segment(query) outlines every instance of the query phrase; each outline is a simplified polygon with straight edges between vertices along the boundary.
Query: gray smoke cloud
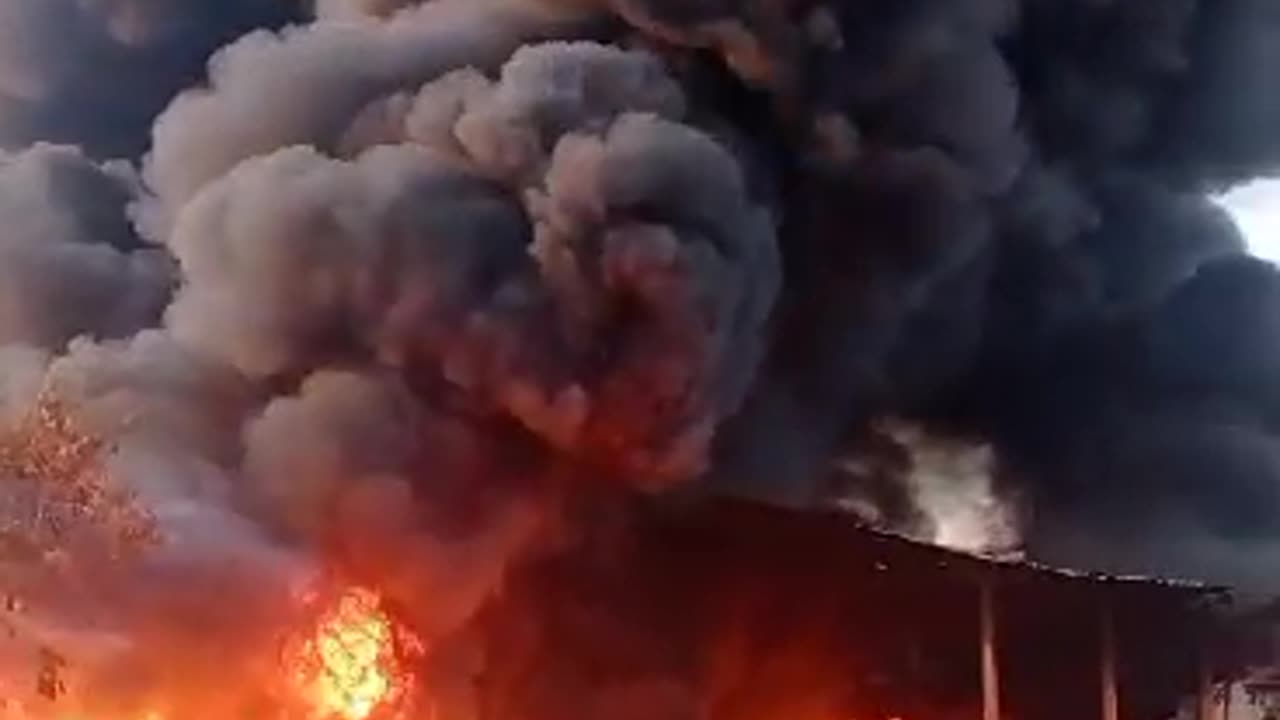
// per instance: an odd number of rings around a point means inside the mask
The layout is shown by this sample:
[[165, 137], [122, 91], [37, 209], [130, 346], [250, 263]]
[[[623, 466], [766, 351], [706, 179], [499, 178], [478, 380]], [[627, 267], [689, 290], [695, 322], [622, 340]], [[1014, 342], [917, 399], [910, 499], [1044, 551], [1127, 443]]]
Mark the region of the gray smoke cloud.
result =
[[553, 45], [517, 52], [495, 85], [468, 69], [422, 88], [419, 106], [456, 111], [456, 118], [409, 115], [401, 144], [378, 144], [348, 160], [325, 157], [310, 149], [292, 148], [241, 164], [181, 208], [169, 241], [186, 283], [167, 313], [167, 323], [178, 339], [259, 379], [311, 370], [319, 357], [373, 360], [461, 388], [482, 413], [503, 413], [559, 450], [606, 458], [640, 476], [687, 477], [701, 471], [713, 427], [741, 401], [761, 351], [760, 332], [779, 282], [769, 215], [749, 205], [736, 163], [708, 137], [675, 122], [682, 108], [680, 92], [650, 59], [592, 45]]
[[483, 0], [477, 3], [435, 2], [385, 20], [361, 16], [349, 21], [318, 22], [279, 33], [252, 32], [222, 50], [210, 61], [208, 85], [181, 93], [154, 123], [154, 146], [145, 163], [146, 180], [161, 202], [152, 221], [156, 235], [164, 234], [165, 212], [172, 213], [204, 185], [230, 171], [238, 162], [291, 145], [305, 144], [332, 150], [362, 106], [383, 95], [414, 88], [449, 70], [470, 66], [495, 70], [522, 44], [553, 33], [559, 16], [530, 3], [517, 0]]
[[19, 152], [0, 155], [0, 223], [5, 229], [0, 241], [0, 344], [26, 344], [41, 348], [60, 349], [75, 336], [124, 337], [156, 323], [167, 301], [172, 277], [171, 262], [162, 249], [145, 245], [135, 234], [126, 215], [136, 182], [127, 166], [97, 165], [75, 147], [39, 145]]
[[[82, 581], [104, 590], [97, 607], [129, 642], [110, 657], [161, 687], [186, 688], [148, 660], [150, 648], [182, 643], [181, 657], [250, 657], [263, 639], [172, 638], [138, 619], [143, 612], [223, 622], [218, 607], [202, 609], [193, 589], [234, 582], [265, 619], [285, 608], [291, 587], [325, 568], [375, 586], [426, 639], [457, 630], [499, 586], [506, 564], [551, 535], [561, 494], [573, 487], [660, 489], [706, 471], [716, 427], [740, 406], [764, 352], [766, 323], [781, 283], [774, 216], [752, 200], [741, 167], [717, 138], [686, 123], [686, 95], [654, 56], [591, 43], [524, 44], [563, 20], [508, 4], [436, 3], [383, 19], [344, 20], [246, 37], [212, 60], [209, 86], [181, 96], [159, 120], [141, 182], [122, 167], [101, 169], [72, 150], [33, 148], [73, 167], [79, 185], [39, 199], [91, 217], [83, 223], [55, 206], [48, 214], [66, 226], [30, 235], [38, 250], [66, 244], [111, 250], [120, 265], [158, 255], [160, 300], [130, 326], [63, 323], [52, 338], [16, 336], [12, 341], [53, 349], [77, 336], [66, 352], [13, 351], [15, 408], [31, 402], [42, 383], [56, 388], [82, 424], [113, 441], [115, 473], [156, 515], [166, 543], [135, 570]], [[125, 293], [109, 292], [95, 302], [69, 300], [69, 306], [106, 313]], [[49, 623], [75, 626], [80, 609], [70, 602]], [[192, 576], [184, 591], [156, 589], [175, 572]], [[90, 673], [95, 688], [117, 678], [107, 665]], [[50, 309], [46, 300], [21, 315], [29, 321]], [[151, 285], [110, 274], [132, 292]], [[32, 194], [39, 184], [25, 174], [14, 183]], [[78, 647], [81, 665], [97, 669], [93, 653]], [[287, 91], [290, 104], [262, 102]], [[207, 712], [234, 712], [223, 699]]]

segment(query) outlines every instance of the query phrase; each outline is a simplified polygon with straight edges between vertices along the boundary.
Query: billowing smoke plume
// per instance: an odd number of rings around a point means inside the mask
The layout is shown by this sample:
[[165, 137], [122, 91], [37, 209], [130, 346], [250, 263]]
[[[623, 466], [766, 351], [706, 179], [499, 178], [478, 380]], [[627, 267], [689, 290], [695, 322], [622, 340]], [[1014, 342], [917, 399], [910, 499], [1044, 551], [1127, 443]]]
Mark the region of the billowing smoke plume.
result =
[[[117, 443], [111, 468], [155, 514], [163, 542], [143, 565], [144, 575], [87, 573], [97, 609], [117, 603], [113, 619], [192, 612], [192, 588], [247, 585], [266, 614], [311, 572], [334, 570], [377, 587], [428, 640], [456, 628], [499, 586], [505, 564], [549, 532], [560, 496], [574, 488], [658, 490], [707, 472], [716, 429], [744, 400], [766, 347], [766, 325], [782, 281], [773, 215], [754, 197], [728, 144], [690, 122], [687, 95], [655, 56], [588, 42], [521, 44], [561, 22], [526, 7], [437, 3], [385, 20], [344, 21], [246, 37], [214, 58], [208, 87], [181, 96], [159, 120], [141, 188], [125, 166], [98, 167], [71, 149], [36, 147], [13, 161], [20, 249], [56, 260], [19, 276], [35, 290], [14, 293], [14, 365], [26, 370], [13, 402], [31, 402], [40, 386], [69, 403], [79, 423]], [[156, 640], [127, 621], [125, 635], [147, 658], [158, 641], [190, 658], [226, 654], [220, 636]], [[172, 592], [163, 580], [174, 572], [192, 576]], [[163, 667], [134, 670], [164, 686]], [[252, 636], [236, 652], [262, 651]], [[141, 236], [124, 220], [138, 218]]]
[[995, 457], [990, 446], [932, 436], [918, 427], [888, 418], [875, 429], [878, 444], [861, 447], [833, 466], [835, 504], [861, 518], [866, 524], [891, 530], [925, 542], [979, 554], [1015, 557], [1021, 552], [1021, 536], [1018, 498], [999, 495], [995, 486]]
[[[244, 587], [244, 612], [277, 613], [288, 583], [333, 568], [380, 587], [428, 639], [456, 630], [500, 585], [506, 563], [560, 537], [557, 508], [580, 493], [669, 490], [679, 484], [807, 506], [858, 499], [872, 518], [906, 528], [957, 507], [966, 529], [1008, 519], [992, 498], [1016, 498], [1029, 553], [1077, 565], [1268, 580], [1259, 559], [1280, 555], [1279, 275], [1244, 255], [1239, 236], [1208, 194], [1280, 164], [1280, 101], [1268, 87], [1280, 68], [1280, 11], [1271, 0], [532, 0], [144, 2], [0, 1], [0, 220], [0, 411], [18, 423], [44, 389], [63, 398], [77, 422], [114, 443], [110, 473], [154, 512], [165, 542], [132, 573], [89, 573], [96, 606], [116, 608], [125, 641], [162, 642], [196, 658], [249, 652], [257, 638], [216, 649], [141, 621], [170, 612], [227, 623], [228, 607], [200, 600], [208, 587]], [[973, 458], [956, 493], [935, 458]], [[973, 454], [930, 451], [930, 433], [982, 449]], [[890, 416], [925, 431], [885, 432]]]
[[41, 145], [0, 158], [0, 224], [6, 229], [0, 240], [0, 344], [22, 343], [57, 349], [76, 336], [124, 337], [157, 322], [167, 300], [171, 281], [170, 262], [160, 249], [147, 246], [136, 236], [125, 215], [135, 183], [127, 166], [96, 165], [75, 148]]

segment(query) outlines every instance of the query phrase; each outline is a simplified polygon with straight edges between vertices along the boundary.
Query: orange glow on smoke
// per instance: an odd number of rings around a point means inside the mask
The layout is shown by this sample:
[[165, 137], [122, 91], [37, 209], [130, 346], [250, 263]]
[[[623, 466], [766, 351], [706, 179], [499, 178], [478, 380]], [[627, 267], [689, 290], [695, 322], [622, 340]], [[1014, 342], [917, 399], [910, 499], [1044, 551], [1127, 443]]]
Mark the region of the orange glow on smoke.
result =
[[348, 590], [320, 615], [313, 631], [294, 644], [286, 661], [314, 720], [367, 720], [371, 718], [394, 718], [414, 679], [400, 651], [406, 634], [382, 608], [380, 597], [372, 591], [357, 588]]

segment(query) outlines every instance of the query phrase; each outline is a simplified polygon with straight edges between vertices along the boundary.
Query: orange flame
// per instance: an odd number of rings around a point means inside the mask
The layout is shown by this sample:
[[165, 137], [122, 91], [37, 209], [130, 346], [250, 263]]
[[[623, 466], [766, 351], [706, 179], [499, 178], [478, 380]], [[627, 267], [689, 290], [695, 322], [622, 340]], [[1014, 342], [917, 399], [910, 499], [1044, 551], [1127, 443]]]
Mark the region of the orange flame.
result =
[[381, 599], [375, 592], [356, 587], [347, 591], [330, 607], [321, 614], [313, 632], [295, 645], [288, 663], [305, 701], [311, 709], [310, 716], [317, 720], [366, 720], [372, 717], [393, 717], [412, 684], [413, 676], [405, 665], [403, 652], [405, 633], [382, 608]]

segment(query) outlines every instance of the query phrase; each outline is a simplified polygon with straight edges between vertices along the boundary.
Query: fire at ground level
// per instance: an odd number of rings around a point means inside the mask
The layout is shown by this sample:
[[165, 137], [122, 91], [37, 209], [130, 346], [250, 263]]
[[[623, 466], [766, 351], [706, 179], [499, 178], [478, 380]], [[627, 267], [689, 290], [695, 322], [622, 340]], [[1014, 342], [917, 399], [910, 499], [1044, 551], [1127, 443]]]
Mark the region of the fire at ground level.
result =
[[[298, 626], [279, 635], [274, 677], [262, 676], [262, 687], [250, 692], [228, 685], [225, 694], [252, 697], [236, 716], [282, 720], [360, 720], [408, 718], [419, 679], [412, 664], [423, 652], [414, 635], [387, 612], [378, 593], [362, 587], [334, 587], [318, 581], [308, 594], [298, 598]], [[92, 697], [76, 680], [78, 667], [52, 647], [40, 646], [38, 650], [33, 692], [19, 691], [33, 678], [19, 669], [0, 676], [0, 687], [11, 696], [0, 698], [0, 718], [7, 720], [171, 720], [196, 715], [208, 717], [208, 711], [185, 706], [183, 693], [172, 688], [154, 690], [155, 701], [147, 707], [114, 707], [107, 696]], [[19, 640], [19, 629], [16, 624], [6, 626], [11, 640]], [[9, 613], [25, 612], [10, 602]]]
[[[1182, 712], [1216, 720], [1227, 717], [1220, 693], [1244, 668], [1242, 637], [1258, 637], [1227, 618], [1232, 597], [1223, 589], [1151, 580], [1099, 577], [974, 557], [864, 530], [840, 515], [815, 515], [726, 502], [634, 506], [622, 513], [600, 514], [570, 545], [516, 567], [503, 591], [465, 631], [432, 648], [424, 649], [371, 589], [351, 588], [313, 598], [310, 620], [281, 647], [279, 680], [292, 694], [287, 705], [245, 707], [243, 720], [566, 720], [908, 720], [1079, 720], [1164, 720]], [[54, 657], [37, 680], [48, 701], [40, 710], [9, 705], [4, 718], [103, 720], [77, 713]], [[177, 706], [107, 720], [177, 720], [185, 713]]]

